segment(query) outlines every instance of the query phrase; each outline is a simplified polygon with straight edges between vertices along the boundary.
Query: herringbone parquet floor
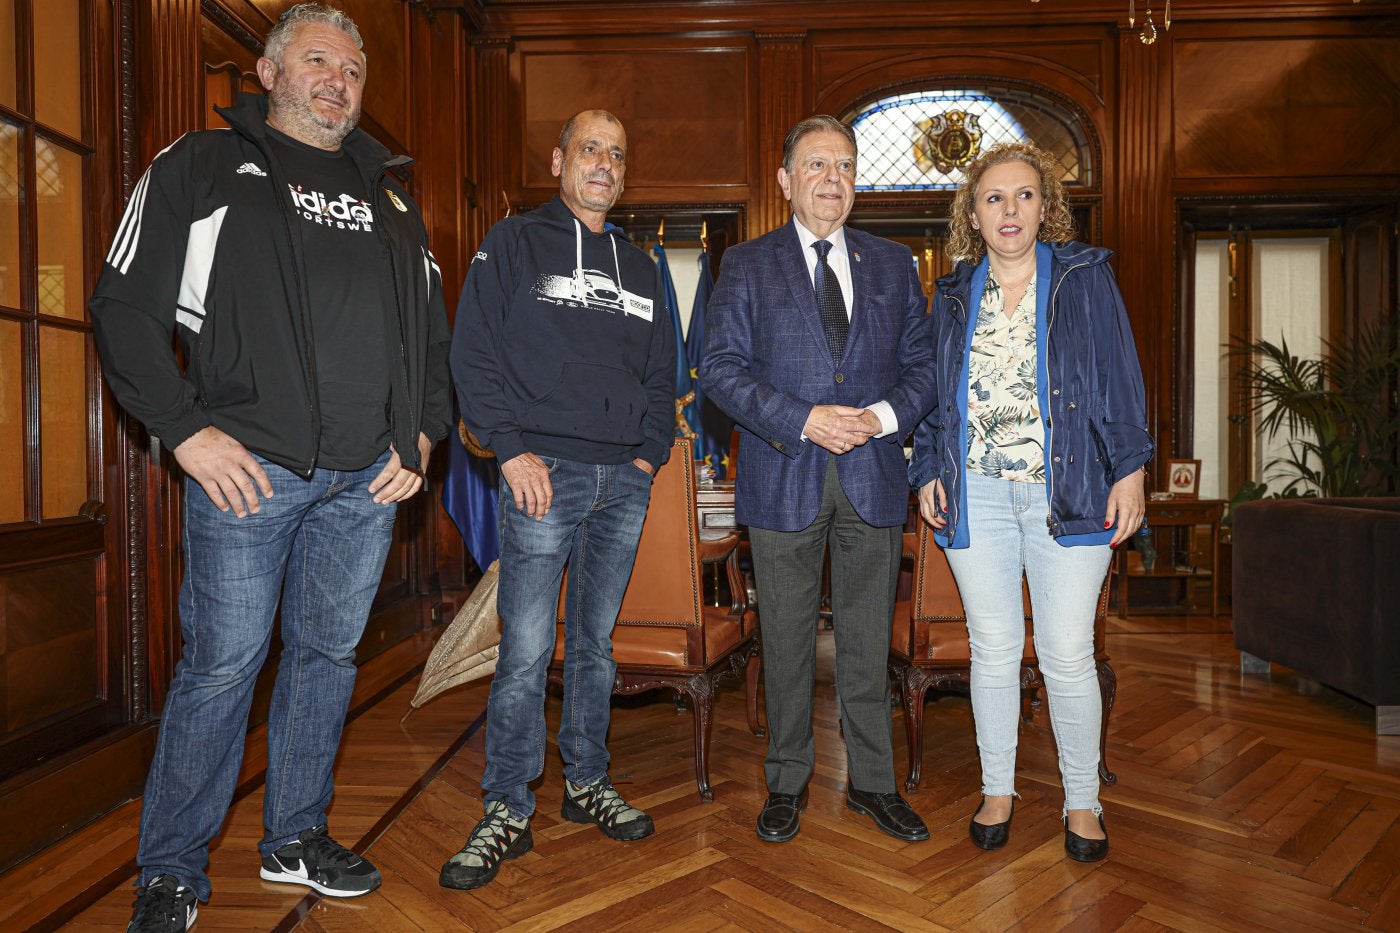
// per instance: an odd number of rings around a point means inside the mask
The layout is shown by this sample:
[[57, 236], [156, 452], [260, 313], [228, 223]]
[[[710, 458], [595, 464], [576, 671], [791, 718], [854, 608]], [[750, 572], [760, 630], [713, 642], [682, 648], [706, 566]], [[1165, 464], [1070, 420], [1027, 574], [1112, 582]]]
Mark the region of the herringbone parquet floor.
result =
[[[334, 902], [257, 881], [254, 848], [260, 824], [256, 733], [250, 740], [250, 793], [237, 804], [213, 856], [214, 900], [202, 909], [197, 929], [363, 931], [478, 929], [692, 930], [1400, 930], [1400, 738], [1373, 735], [1370, 709], [1276, 667], [1271, 679], [1240, 675], [1226, 620], [1170, 617], [1151, 623], [1113, 621], [1108, 645], [1119, 680], [1118, 704], [1111, 721], [1109, 761], [1120, 781], [1103, 792], [1113, 852], [1102, 864], [1080, 865], [1064, 858], [1053, 743], [1043, 709], [1022, 729], [1017, 810], [1007, 849], [982, 853], [967, 840], [966, 824], [977, 803], [978, 773], [968, 700], [954, 695], [929, 704], [923, 786], [908, 798], [931, 826], [932, 840], [909, 845], [885, 836], [843, 805], [844, 753], [835, 717], [829, 633], [819, 636], [822, 664], [816, 691], [818, 766], [800, 836], [784, 846], [761, 843], [752, 823], [761, 801], [763, 740], [750, 735], [744, 721], [741, 686], [728, 685], [718, 698], [712, 743], [713, 804], [699, 802], [693, 782], [690, 721], [666, 698], [621, 703], [613, 715], [613, 774], [619, 789], [654, 815], [659, 831], [644, 842], [622, 844], [559, 818], [560, 765], [553, 751], [540, 785], [534, 852], [506, 865], [494, 883], [473, 893], [439, 888], [437, 870], [479, 818], [483, 731], [460, 738], [485, 705], [484, 684], [458, 690], [399, 723], [413, 689], [367, 671], [339, 764], [332, 830], [344, 843], [365, 845], [386, 876], [381, 892], [356, 901]], [[106, 885], [66, 929], [120, 928], [127, 916], [136, 808], [128, 807], [8, 875], [0, 889], [0, 927], [52, 926], [76, 888]], [[901, 724], [896, 711], [897, 770], [905, 774]], [[558, 702], [550, 700], [551, 730], [557, 722]]]

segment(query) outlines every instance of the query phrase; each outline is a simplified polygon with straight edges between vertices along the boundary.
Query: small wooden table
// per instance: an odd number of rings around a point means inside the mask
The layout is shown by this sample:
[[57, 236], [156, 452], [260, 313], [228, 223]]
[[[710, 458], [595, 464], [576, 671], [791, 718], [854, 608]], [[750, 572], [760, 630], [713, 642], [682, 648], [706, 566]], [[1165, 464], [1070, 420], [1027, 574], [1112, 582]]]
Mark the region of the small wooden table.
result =
[[[735, 517], [735, 486], [733, 480], [696, 484], [696, 510], [698, 522], [698, 533], [701, 540], [713, 540], [723, 538], [739, 530]], [[713, 576], [712, 593], [713, 605], [724, 605], [721, 590], [725, 572], [721, 564], [706, 568], [705, 573]], [[739, 546], [744, 547], [747, 539], [746, 534]]]
[[[1219, 610], [1220, 560], [1220, 524], [1226, 504], [1225, 500], [1173, 498], [1164, 500], [1150, 499], [1146, 504], [1147, 523], [1157, 543], [1159, 530], [1187, 528], [1187, 568], [1178, 567], [1175, 560], [1175, 531], [1171, 536], [1171, 547], [1159, 548], [1157, 561], [1151, 571], [1129, 571], [1129, 546], [1120, 547], [1121, 560], [1118, 577], [1118, 609], [1120, 618], [1127, 618], [1129, 579], [1157, 578], [1164, 579], [1176, 578], [1188, 581], [1209, 575], [1211, 587], [1211, 615], [1217, 615]], [[1191, 531], [1197, 526], [1208, 526], [1210, 530], [1210, 562], [1208, 571], [1202, 570], [1197, 560], [1195, 538]]]
[[735, 519], [735, 483], [731, 480], [697, 484], [696, 506], [700, 537], [720, 537], [733, 531], [737, 526]]

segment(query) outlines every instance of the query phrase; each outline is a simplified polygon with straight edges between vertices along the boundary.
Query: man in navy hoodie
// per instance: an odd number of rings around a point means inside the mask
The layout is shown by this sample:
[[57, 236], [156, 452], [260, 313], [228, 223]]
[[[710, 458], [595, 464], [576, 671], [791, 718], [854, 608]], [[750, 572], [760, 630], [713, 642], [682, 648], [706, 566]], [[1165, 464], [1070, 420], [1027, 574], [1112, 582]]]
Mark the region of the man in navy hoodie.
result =
[[564, 125], [552, 157], [552, 173], [560, 179], [560, 195], [536, 211], [507, 218], [490, 230], [469, 269], [456, 316], [451, 362], [463, 418], [484, 446], [494, 451], [501, 465], [499, 613], [504, 627], [488, 708], [484, 789], [485, 813], [463, 848], [442, 867], [440, 883], [467, 890], [490, 883], [504, 860], [529, 852], [535, 798], [528, 785], [542, 773], [546, 746], [544, 708], [547, 669], [555, 646], [557, 601], [565, 563], [568, 567], [564, 703], [558, 739], [566, 779], [562, 817], [596, 825], [612, 839], [634, 841], [654, 832], [651, 817], [626, 803], [609, 782], [606, 738], [615, 672], [610, 639], [633, 564], [654, 474], [668, 454], [673, 432], [675, 347], [657, 267], [605, 219], [624, 188], [627, 139], [619, 120], [603, 110], [579, 112]]

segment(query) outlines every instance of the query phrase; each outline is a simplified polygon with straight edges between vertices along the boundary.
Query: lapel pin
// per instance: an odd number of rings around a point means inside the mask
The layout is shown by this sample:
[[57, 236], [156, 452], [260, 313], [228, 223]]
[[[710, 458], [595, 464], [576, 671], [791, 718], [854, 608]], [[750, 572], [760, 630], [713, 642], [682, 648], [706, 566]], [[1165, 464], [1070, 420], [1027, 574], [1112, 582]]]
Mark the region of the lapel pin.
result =
[[861, 257], [859, 251], [853, 251], [852, 255], [853, 255], [855, 261], [858, 263], [861, 261]]

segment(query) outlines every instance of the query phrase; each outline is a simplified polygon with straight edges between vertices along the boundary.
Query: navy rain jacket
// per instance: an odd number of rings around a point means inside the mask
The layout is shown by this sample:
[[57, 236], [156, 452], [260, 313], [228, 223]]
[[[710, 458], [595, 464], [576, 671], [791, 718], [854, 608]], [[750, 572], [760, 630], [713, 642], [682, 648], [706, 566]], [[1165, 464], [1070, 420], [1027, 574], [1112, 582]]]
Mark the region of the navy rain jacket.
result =
[[[1128, 317], [1109, 263], [1110, 250], [1072, 241], [1061, 245], [1037, 244], [1037, 390], [1045, 427], [1047, 530], [1063, 545], [1106, 544], [1114, 532], [1103, 528], [1109, 489], [1120, 479], [1143, 467], [1151, 458], [1154, 446], [1146, 425], [1143, 382]], [[935, 404], [916, 431], [909, 478], [915, 489], [941, 478], [948, 501], [948, 524], [934, 535], [944, 547], [963, 548], [969, 545], [964, 477], [968, 450], [968, 355], [971, 338], [969, 319], [975, 321], [987, 277], [987, 259], [975, 266], [960, 262], [951, 274], [938, 280], [932, 306], [938, 378]]]

